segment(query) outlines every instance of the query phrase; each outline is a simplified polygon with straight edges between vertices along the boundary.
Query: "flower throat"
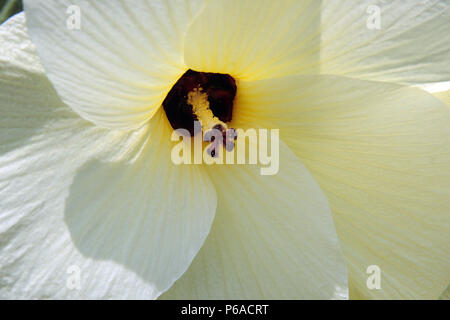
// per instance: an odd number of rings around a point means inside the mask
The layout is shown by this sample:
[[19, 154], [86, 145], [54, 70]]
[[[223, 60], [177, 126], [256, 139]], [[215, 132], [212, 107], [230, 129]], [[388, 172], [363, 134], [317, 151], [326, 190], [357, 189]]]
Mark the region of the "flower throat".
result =
[[[236, 137], [234, 129], [228, 129], [227, 123], [232, 120], [233, 102], [236, 95], [237, 88], [235, 80], [230, 75], [224, 74], [197, 72], [189, 69], [177, 82], [172, 88], [163, 102], [163, 107], [170, 123], [173, 129], [186, 129], [192, 137], [201, 132], [196, 132], [194, 124], [195, 121], [200, 122], [205, 141], [214, 141], [214, 135], [211, 135], [211, 130], [217, 130], [222, 133], [223, 141], [215, 141], [225, 146], [230, 146], [230, 140], [234, 141]], [[214, 147], [211, 153], [213, 157], [216, 155]], [[211, 140], [207, 140], [209, 135]]]

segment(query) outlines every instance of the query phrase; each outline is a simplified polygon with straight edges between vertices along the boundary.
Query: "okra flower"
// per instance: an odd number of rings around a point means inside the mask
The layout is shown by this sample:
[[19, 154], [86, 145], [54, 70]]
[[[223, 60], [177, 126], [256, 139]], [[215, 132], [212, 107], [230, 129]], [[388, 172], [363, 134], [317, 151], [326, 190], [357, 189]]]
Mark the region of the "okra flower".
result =
[[[322, 1], [166, 0], [62, 1], [24, 0], [25, 11], [0, 26], [0, 298], [158, 298], [162, 293], [164, 298], [267, 298], [324, 299], [349, 298], [437, 298], [449, 283], [450, 111], [446, 104], [422, 88], [449, 82], [450, 8], [448, 1], [378, 1], [380, 24], [373, 28], [367, 23], [374, 1]], [[187, 116], [233, 128], [257, 128], [280, 129], [280, 167], [277, 175], [261, 176], [258, 165], [177, 165], [171, 162], [172, 132], [177, 126], [178, 106], [189, 106]], [[231, 97], [230, 118], [220, 115], [212, 93], [186, 87], [195, 78], [194, 88], [217, 88], [207, 74], [219, 74], [234, 83], [236, 91], [220, 92]], [[378, 265], [382, 277], [380, 290], [367, 287], [367, 267]], [[173, 108], [168, 97], [177, 82], [182, 84]], [[196, 100], [186, 94], [200, 93]]]

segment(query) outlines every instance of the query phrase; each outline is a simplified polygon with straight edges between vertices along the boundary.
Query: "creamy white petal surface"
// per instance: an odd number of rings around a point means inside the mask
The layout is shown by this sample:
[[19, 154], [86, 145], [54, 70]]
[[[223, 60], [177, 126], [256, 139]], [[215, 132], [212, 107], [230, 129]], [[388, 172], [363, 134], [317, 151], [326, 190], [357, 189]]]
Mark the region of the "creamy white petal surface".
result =
[[447, 286], [446, 290], [444, 291], [440, 297], [441, 300], [450, 300], [450, 286]]
[[412, 84], [432, 83], [450, 80], [450, 2], [446, 0], [410, 0], [406, 1], [394, 0], [323, 0], [321, 18], [321, 52], [320, 61], [322, 74], [332, 74], [350, 76], [369, 80], [388, 81]]
[[[438, 298], [450, 281], [450, 249], [449, 245], [450, 214], [450, 109], [443, 103], [423, 90], [391, 84], [350, 79], [336, 76], [298, 76], [257, 82], [240, 84], [241, 93], [237, 101], [236, 118], [247, 124], [251, 121], [263, 126], [280, 128], [281, 136], [308, 168], [327, 196], [333, 212], [339, 238], [349, 265], [350, 298]], [[378, 265], [381, 269], [381, 290], [369, 290], [366, 284], [368, 276], [366, 269], [372, 265]]]
[[444, 102], [450, 107], [450, 90], [446, 91], [445, 91], [433, 93], [433, 95], [437, 97], [439, 99]]
[[[23, 298], [155, 298], [183, 274], [202, 245], [211, 227], [216, 205], [215, 191], [206, 174], [195, 167], [174, 167], [169, 159], [170, 147], [166, 139], [169, 134], [169, 126], [162, 112], [158, 112], [149, 124], [132, 133], [101, 129], [84, 120], [62, 103], [38, 63], [31, 55], [35, 51], [24, 31], [24, 15], [19, 15], [0, 27], [0, 40], [8, 39], [21, 47], [2, 48], [0, 62], [0, 297], [8, 299]], [[19, 66], [26, 58], [37, 63], [28, 70]]]
[[[64, 102], [85, 118], [103, 127], [123, 129], [134, 129], [139, 127], [154, 115], [172, 86], [186, 70], [183, 58], [184, 35], [191, 22], [204, 5], [202, 0], [137, 0], [131, 1], [121, 0], [99, 1], [61, 0], [24, 0], [25, 10], [30, 34], [46, 69], [47, 74]], [[80, 30], [72, 29], [74, 16], [79, 12]]]
[[273, 176], [261, 176], [258, 166], [225, 165], [208, 167], [208, 171], [217, 191], [218, 203], [216, 217], [209, 237], [188, 271], [163, 297], [167, 299], [320, 299], [344, 299], [348, 297], [346, 264], [341, 252], [327, 199], [308, 171], [287, 146], [280, 142], [280, 172]]
[[241, 0], [218, 0], [209, 2], [205, 9], [195, 21], [186, 36], [185, 58], [188, 66], [193, 69], [199, 71], [226, 73], [240, 79], [255, 79], [270, 78], [289, 74], [318, 72], [318, 65], [320, 33], [320, 1], [301, 1]]

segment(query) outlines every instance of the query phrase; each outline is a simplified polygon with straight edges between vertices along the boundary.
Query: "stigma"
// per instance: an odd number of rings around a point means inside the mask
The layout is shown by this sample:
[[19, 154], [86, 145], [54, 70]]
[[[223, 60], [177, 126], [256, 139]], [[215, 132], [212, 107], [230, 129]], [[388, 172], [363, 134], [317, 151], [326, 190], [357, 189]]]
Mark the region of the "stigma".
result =
[[[200, 134], [196, 130], [195, 122], [201, 123], [201, 131], [203, 134], [203, 140], [212, 142], [210, 149], [210, 153], [212, 157], [216, 156], [218, 147], [223, 146], [228, 151], [232, 151], [234, 147], [234, 141], [236, 138], [236, 133], [234, 129], [229, 129], [227, 124], [232, 120], [233, 104], [237, 89], [236, 82], [230, 75], [224, 74], [197, 72], [189, 69], [177, 82], [171, 89], [163, 103], [163, 107], [170, 123], [173, 129], [185, 129], [193, 136]], [[217, 139], [218, 131], [223, 139]]]

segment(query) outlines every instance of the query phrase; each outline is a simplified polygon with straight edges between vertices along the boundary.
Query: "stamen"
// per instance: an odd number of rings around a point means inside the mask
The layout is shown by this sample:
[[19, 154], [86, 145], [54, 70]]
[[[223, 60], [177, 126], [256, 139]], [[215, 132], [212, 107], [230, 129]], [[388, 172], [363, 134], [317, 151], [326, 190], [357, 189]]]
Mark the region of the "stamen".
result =
[[204, 93], [202, 88], [195, 88], [194, 90], [188, 93], [188, 104], [192, 106], [194, 115], [196, 115], [198, 120], [201, 124], [204, 132], [208, 132], [209, 130], [214, 129], [222, 131], [226, 131], [227, 125], [214, 115], [210, 108], [210, 104], [208, 100], [208, 94]]

